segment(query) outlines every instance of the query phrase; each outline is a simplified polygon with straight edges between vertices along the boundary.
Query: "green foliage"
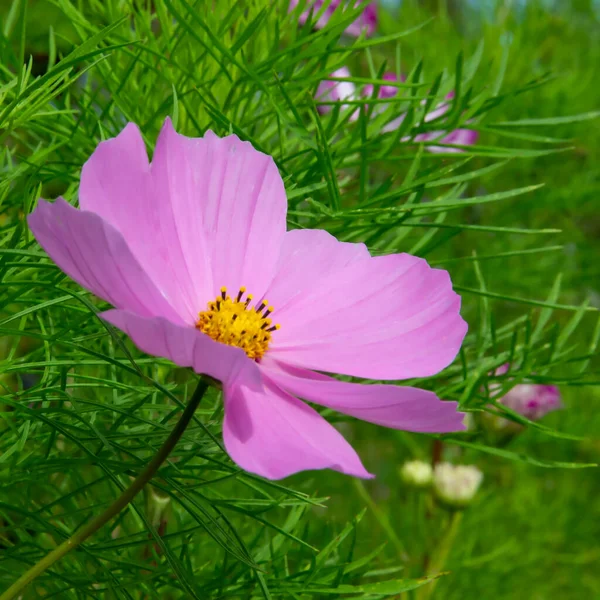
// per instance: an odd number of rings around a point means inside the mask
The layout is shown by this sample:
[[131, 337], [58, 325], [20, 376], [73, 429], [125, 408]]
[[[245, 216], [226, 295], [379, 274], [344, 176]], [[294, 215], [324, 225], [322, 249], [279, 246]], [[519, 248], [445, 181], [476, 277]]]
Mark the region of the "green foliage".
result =
[[[0, 385], [0, 589], [111, 502], [150, 459], [172, 428], [195, 383], [194, 375], [143, 353], [95, 316], [103, 304], [63, 275], [33, 240], [24, 219], [40, 196], [76, 200], [80, 168], [99, 141], [117, 133], [128, 120], [139, 123], [151, 152], [163, 119], [170, 114], [180, 132], [199, 137], [209, 128], [221, 135], [233, 132], [274, 157], [287, 187], [290, 227], [321, 227], [345, 241], [365, 241], [372, 253], [413, 252], [450, 271], [471, 328], [458, 360], [440, 375], [413, 383], [459, 402], [478, 419], [487, 410], [526, 426], [522, 434], [506, 445], [480, 429], [442, 437], [447, 458], [479, 464], [487, 480], [477, 503], [466, 514], [434, 598], [517, 598], [523, 589], [528, 597], [590, 598], [600, 594], [600, 579], [591, 568], [597, 559], [598, 509], [588, 502], [600, 492], [595, 469], [578, 469], [598, 463], [600, 449], [589, 433], [598, 431], [598, 278], [599, 222], [595, 203], [599, 189], [597, 128], [599, 52], [590, 20], [575, 11], [551, 14], [536, 5], [517, 15], [499, 7], [493, 25], [467, 14], [433, 13], [408, 1], [398, 15], [383, 14], [378, 38], [339, 41], [360, 8], [315, 31], [296, 22], [300, 9], [288, 13], [287, 2], [163, 0], [26, 1], [20, 0], [3, 9], [0, 39]], [[406, 597], [436, 576], [425, 573], [423, 557], [431, 555], [448, 516], [399, 484], [397, 466], [408, 457], [428, 459], [433, 436], [387, 431], [325, 413], [341, 427], [379, 479], [365, 487], [337, 473], [307, 473], [276, 484], [239, 471], [224, 453], [219, 435], [223, 411], [220, 394], [213, 390], [152, 486], [112, 523], [36, 581], [23, 598], [315, 598], [336, 595], [365, 598]], [[313, 97], [319, 82], [341, 65], [349, 65], [356, 83], [382, 85], [386, 69], [409, 75], [381, 114], [373, 115], [377, 99], [353, 100], [360, 117], [338, 108], [321, 117]], [[529, 422], [496, 402], [503, 392], [524, 379], [560, 385], [567, 409], [540, 422]], [[478, 129], [481, 141], [460, 154], [433, 154], [410, 138], [441, 127]], [[424, 122], [425, 113], [455, 89], [450, 112], [440, 121]], [[384, 124], [406, 113], [400, 131], [383, 133]], [[505, 362], [511, 363], [510, 377], [492, 375]]]

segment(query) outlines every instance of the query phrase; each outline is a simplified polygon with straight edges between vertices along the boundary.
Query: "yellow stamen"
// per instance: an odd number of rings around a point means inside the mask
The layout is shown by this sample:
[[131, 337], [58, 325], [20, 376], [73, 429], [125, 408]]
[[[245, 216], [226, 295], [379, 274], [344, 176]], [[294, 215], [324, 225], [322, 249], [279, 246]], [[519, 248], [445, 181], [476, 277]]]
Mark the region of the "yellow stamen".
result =
[[253, 297], [249, 293], [244, 301], [243, 297], [246, 291], [246, 287], [241, 287], [234, 300], [229, 296], [225, 287], [220, 287], [220, 294], [215, 301], [208, 302], [206, 311], [200, 312], [196, 327], [216, 341], [229, 345], [242, 348], [251, 359], [258, 360], [265, 354], [268, 348], [272, 332], [279, 329], [279, 325], [272, 325], [272, 321], [268, 316], [273, 312], [273, 307], [268, 305], [268, 301], [263, 299], [257, 307], [252, 308], [248, 307]]

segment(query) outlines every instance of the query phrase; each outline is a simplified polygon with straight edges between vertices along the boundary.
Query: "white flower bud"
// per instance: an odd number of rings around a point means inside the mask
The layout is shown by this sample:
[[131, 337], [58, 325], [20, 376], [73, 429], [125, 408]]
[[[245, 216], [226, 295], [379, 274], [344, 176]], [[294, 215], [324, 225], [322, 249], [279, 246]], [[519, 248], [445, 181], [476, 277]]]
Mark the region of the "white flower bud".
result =
[[430, 486], [432, 479], [433, 471], [431, 465], [425, 462], [417, 460], [404, 463], [401, 468], [400, 474], [404, 483], [413, 487], [420, 488], [425, 488]]
[[464, 465], [455, 465], [448, 463], [440, 463], [435, 466], [433, 474], [433, 487], [436, 498], [443, 504], [452, 508], [463, 508], [470, 504], [478, 489], [483, 479], [483, 474], [477, 467]]

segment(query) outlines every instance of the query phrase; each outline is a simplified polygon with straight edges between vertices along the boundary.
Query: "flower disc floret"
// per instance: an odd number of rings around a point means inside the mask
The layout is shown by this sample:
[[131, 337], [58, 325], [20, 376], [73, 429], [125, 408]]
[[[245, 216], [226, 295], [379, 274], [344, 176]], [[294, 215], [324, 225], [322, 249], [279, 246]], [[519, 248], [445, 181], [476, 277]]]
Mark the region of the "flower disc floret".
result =
[[219, 295], [215, 300], [208, 303], [208, 309], [199, 313], [199, 318], [195, 327], [216, 341], [241, 348], [251, 359], [258, 360], [267, 352], [272, 332], [279, 329], [279, 325], [272, 325], [272, 321], [269, 317], [273, 310], [266, 299], [261, 301], [256, 307], [250, 307], [253, 297], [249, 293], [244, 300], [246, 289], [241, 287], [234, 301], [228, 294], [226, 288], [222, 287]]

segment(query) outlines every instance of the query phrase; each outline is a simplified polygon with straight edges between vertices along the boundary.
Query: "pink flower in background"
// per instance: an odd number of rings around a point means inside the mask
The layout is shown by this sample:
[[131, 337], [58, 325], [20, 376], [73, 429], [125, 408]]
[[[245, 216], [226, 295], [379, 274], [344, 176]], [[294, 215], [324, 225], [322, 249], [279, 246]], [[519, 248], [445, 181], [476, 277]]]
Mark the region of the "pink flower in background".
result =
[[[398, 88], [393, 85], [380, 85], [377, 98], [382, 99], [387, 99], [395, 97], [398, 92]], [[399, 79], [396, 74], [391, 72], [387, 72], [382, 75], [382, 81], [398, 82], [399, 81], [404, 83], [406, 79], [402, 74]], [[366, 84], [362, 90], [362, 95], [366, 97], [370, 97], [374, 94], [374, 84]], [[385, 109], [385, 105], [377, 105], [376, 110]]]
[[[348, 101], [364, 99], [373, 95], [374, 86], [371, 84], [366, 84], [359, 92], [353, 82], [347, 81], [338, 81], [341, 79], [347, 79], [351, 78], [351, 73], [347, 67], [341, 67], [335, 71], [329, 76], [335, 79], [330, 79], [321, 81], [317, 89], [315, 96], [317, 104], [317, 109], [322, 115], [330, 112], [333, 108], [333, 104], [325, 104], [322, 102], [337, 102], [341, 103], [341, 110], [351, 109], [354, 106], [354, 110], [350, 117], [349, 121], [354, 121], [358, 119], [359, 115], [359, 107], [344, 102]], [[378, 98], [390, 98], [396, 95], [398, 89], [394, 86], [390, 86], [382, 85], [379, 90]], [[387, 73], [383, 75], [383, 80], [395, 81], [397, 80], [394, 74]], [[374, 107], [374, 112], [379, 113], [383, 110], [385, 110], [385, 106], [380, 104]]]
[[[370, 2], [355, 21], [345, 29], [345, 34], [352, 36], [357, 37], [364, 32], [367, 36], [371, 36], [375, 32], [378, 20], [376, 2]], [[314, 25], [318, 29], [324, 28], [336, 11], [355, 8], [360, 4], [362, 0], [355, 1], [353, 5], [350, 0], [331, 0], [321, 16]], [[299, 23], [303, 25], [309, 18], [313, 19], [321, 10], [325, 4], [325, 0], [306, 0], [305, 9], [301, 14], [299, 18]], [[295, 9], [298, 5], [300, 0], [290, 0], [290, 10]]]
[[287, 201], [283, 183], [273, 159], [232, 135], [221, 139], [209, 131], [202, 139], [178, 135], [167, 118], [150, 164], [138, 126], [131, 123], [115, 138], [102, 142], [82, 168], [78, 210], [61, 198], [52, 204], [41, 199], [27, 221], [44, 250], [73, 280], [116, 307], [99, 315], [129, 335], [140, 349], [222, 381], [225, 409], [223, 432], [227, 452], [243, 469], [275, 480], [306, 469], [330, 468], [359, 477], [369, 477], [359, 458], [340, 433], [300, 398], [385, 427], [424, 432], [446, 432], [464, 429], [456, 402], [442, 402], [431, 392], [407, 386], [346, 383], [315, 371], [382, 380], [397, 380], [435, 375], [457, 355], [467, 328], [459, 313], [460, 303], [446, 271], [431, 268], [424, 259], [405, 254], [372, 257], [364, 244], [342, 243], [323, 230], [286, 230]]
[[[316, 94], [317, 101], [336, 102], [340, 102], [359, 99], [354, 84], [347, 81], [325, 80], [319, 84]], [[352, 77], [349, 71], [346, 67], [342, 67], [334, 72], [330, 76], [337, 79], [348, 78]], [[317, 108], [322, 115], [332, 110], [333, 106], [330, 104], [318, 104]], [[358, 117], [358, 108], [350, 115], [350, 120], [356, 120]], [[352, 106], [343, 102], [340, 109], [344, 110]]]
[[[375, 87], [371, 84], [365, 85], [359, 93], [353, 83], [327, 80], [319, 85], [316, 96], [319, 112], [324, 113], [331, 111], [332, 105], [318, 103], [325, 101], [331, 102], [333, 101], [342, 102], [356, 99], [360, 96], [365, 97], [372, 97]], [[474, 130], [459, 128], [448, 133], [444, 131], [435, 131], [419, 134], [413, 137], [407, 136], [403, 137], [400, 141], [431, 142], [435, 141], [444, 144], [467, 146], [475, 144], [478, 138], [478, 133]], [[427, 123], [439, 118], [448, 112], [450, 105], [446, 101], [424, 116], [424, 121]], [[378, 91], [377, 99], [391, 99], [397, 95], [398, 87], [390, 85], [381, 85]], [[465, 151], [463, 149], [436, 145], [427, 145], [426, 149], [431, 152], [457, 153]], [[385, 133], [397, 130], [407, 115], [403, 114], [385, 125], [381, 131]], [[383, 75], [382, 79], [390, 82], [404, 81], [404, 76], [399, 78], [393, 73], [388, 72]], [[331, 76], [337, 78], [350, 77], [350, 72], [344, 67], [334, 72]], [[389, 107], [385, 104], [381, 103], [374, 106], [372, 114], [377, 115], [382, 113]], [[359, 112], [357, 108], [349, 120], [354, 121], [358, 119]], [[446, 100], [451, 100], [455, 94], [451, 92], [446, 96]], [[351, 107], [347, 104], [342, 104], [342, 109]]]
[[[511, 389], [502, 397], [497, 401], [526, 418], [533, 421], [540, 419], [548, 413], [562, 408], [561, 396], [557, 387], [550, 385], [526, 383], [516, 385]], [[510, 365], [506, 364], [495, 371], [495, 375], [502, 375], [507, 373]], [[492, 391], [496, 391], [500, 388], [500, 384], [493, 384]]]
[[[419, 134], [412, 139], [417, 142], [423, 142], [436, 141], [442, 144], [451, 144], [467, 146], [475, 144], [478, 138], [478, 132], [469, 129], [459, 128], [448, 133], [441, 131], [435, 131]], [[428, 123], [443, 116], [450, 109], [450, 105], [446, 102], [439, 104], [433, 111], [426, 114], [424, 118], [424, 122]], [[429, 145], [425, 148], [431, 152], [438, 152], [455, 153], [464, 151], [458, 148], [451, 148], [440, 146]], [[392, 131], [398, 128], [406, 116], [402, 115], [395, 120], [387, 124], [383, 129], [384, 132]], [[454, 92], [450, 92], [446, 97], [446, 100], [451, 100], [454, 96]], [[381, 95], [381, 89], [378, 98], [387, 97]], [[403, 138], [404, 142], [411, 138]]]

